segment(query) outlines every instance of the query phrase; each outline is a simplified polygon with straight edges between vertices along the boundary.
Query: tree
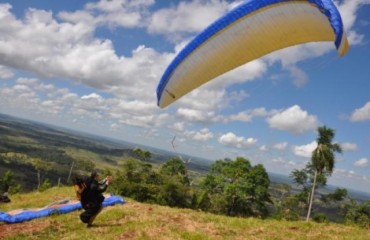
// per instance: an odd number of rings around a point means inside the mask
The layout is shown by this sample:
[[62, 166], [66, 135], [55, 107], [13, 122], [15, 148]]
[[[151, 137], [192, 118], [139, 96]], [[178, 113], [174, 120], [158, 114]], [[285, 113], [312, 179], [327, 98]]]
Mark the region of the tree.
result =
[[314, 194], [316, 186], [317, 176], [323, 174], [329, 176], [331, 175], [334, 169], [335, 161], [335, 153], [341, 153], [342, 151], [341, 146], [336, 143], [332, 143], [333, 139], [335, 135], [335, 131], [332, 129], [325, 127], [327, 126], [323, 126], [318, 128], [318, 132], [317, 145], [316, 149], [312, 153], [311, 162], [314, 169], [315, 170], [314, 175], [314, 180], [310, 196], [309, 205], [306, 221], [308, 221], [310, 217], [312, 206]]
[[136, 159], [127, 159], [122, 166], [122, 171], [116, 172], [116, 179], [112, 185], [113, 189], [118, 193], [122, 195], [130, 197], [138, 201], [143, 202], [155, 202], [158, 194], [160, 192], [160, 188], [163, 183], [162, 176], [153, 170], [152, 165], [141, 161]]
[[181, 183], [185, 185], [189, 185], [190, 184], [190, 180], [188, 176], [187, 169], [183, 161], [179, 158], [171, 158], [162, 165], [160, 169], [160, 174], [161, 174], [173, 177], [178, 179]]
[[[301, 191], [294, 195], [294, 196], [303, 207], [302, 208], [308, 209], [308, 207], [310, 199], [310, 191], [312, 188], [314, 180], [315, 172], [315, 170], [311, 162], [308, 162], [303, 170], [294, 169], [290, 175], [290, 177], [292, 177], [294, 182], [297, 186], [301, 188]], [[316, 188], [318, 188], [326, 185], [327, 179], [327, 177], [323, 174], [318, 174], [316, 180]]]
[[270, 183], [267, 173], [264, 167], [260, 164], [253, 167], [247, 159], [240, 157], [233, 161], [229, 159], [219, 160], [211, 165], [210, 173], [206, 177], [202, 183], [202, 189], [210, 194], [211, 203], [210, 210], [216, 213], [220, 213], [232, 216], [259, 216], [263, 217], [267, 215], [267, 207], [266, 203], [271, 202], [268, 192], [268, 188]]
[[328, 204], [328, 205], [332, 203], [336, 203], [344, 200], [348, 195], [347, 189], [343, 188], [336, 188], [336, 190], [332, 193], [327, 194], [322, 196], [321, 199], [324, 203]]
[[152, 156], [150, 151], [144, 150], [143, 150], [140, 148], [135, 148], [133, 151], [137, 156], [140, 160], [149, 161], [151, 157]]

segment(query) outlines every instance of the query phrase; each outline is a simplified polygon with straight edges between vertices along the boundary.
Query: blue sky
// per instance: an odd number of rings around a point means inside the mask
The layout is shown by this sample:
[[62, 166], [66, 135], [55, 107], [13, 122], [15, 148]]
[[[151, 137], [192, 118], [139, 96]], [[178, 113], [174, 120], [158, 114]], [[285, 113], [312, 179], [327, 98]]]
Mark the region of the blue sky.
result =
[[278, 51], [256, 60], [222, 76], [192, 92], [165, 109], [158, 109], [155, 91], [158, 83], [167, 66], [187, 42], [211, 23], [237, 5], [241, 1], [204, 0], [182, 1], [126, 0], [84, 1], [0, 0], [0, 112], [11, 115], [168, 150], [214, 160], [239, 156], [247, 157], [253, 164], [263, 164], [268, 171], [287, 175], [294, 169], [302, 169], [310, 159], [310, 153], [315, 147], [316, 131], [319, 126], [325, 125], [336, 130], [335, 141], [342, 145], [344, 152], [336, 157], [335, 171], [329, 180], [329, 184], [369, 192], [370, 180], [369, 162], [370, 152], [370, 0], [355, 0], [335, 1], [341, 14], [350, 43], [350, 49], [346, 56], [339, 58], [333, 43], [310, 43]]

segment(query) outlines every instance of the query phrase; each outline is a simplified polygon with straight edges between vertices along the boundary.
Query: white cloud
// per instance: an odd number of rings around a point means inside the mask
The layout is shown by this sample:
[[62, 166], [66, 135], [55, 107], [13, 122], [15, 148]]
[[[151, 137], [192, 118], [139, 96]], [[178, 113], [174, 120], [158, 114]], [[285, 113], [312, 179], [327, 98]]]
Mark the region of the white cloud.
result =
[[[340, 4], [336, 1], [338, 8], [341, 14], [344, 26], [347, 31], [353, 31], [352, 28], [356, 21], [358, 15], [357, 12], [360, 7], [364, 4], [370, 4], [370, 0], [345, 0]], [[353, 43], [352, 39], [351, 38], [350, 41], [352, 45]], [[351, 34], [352, 33], [348, 34], [351, 35]]]
[[281, 151], [286, 149], [288, 145], [288, 143], [286, 142], [282, 142], [280, 143], [274, 144], [273, 147], [274, 148]]
[[169, 128], [174, 130], [178, 132], [182, 132], [185, 131], [185, 123], [183, 122], [177, 122], [169, 126]]
[[358, 160], [354, 163], [355, 166], [360, 167], [367, 167], [369, 162], [370, 161], [366, 158], [362, 158]]
[[226, 120], [229, 121], [237, 121], [246, 122], [250, 122], [252, 121], [254, 117], [261, 117], [269, 115], [265, 108], [257, 108], [255, 109], [249, 110], [237, 113], [237, 114], [230, 115]]
[[343, 151], [349, 152], [350, 151], [354, 151], [358, 150], [358, 146], [356, 144], [347, 142], [342, 142], [344, 143], [340, 143], [340, 145]]
[[223, 100], [226, 96], [227, 93], [224, 89], [220, 90], [211, 89], [205, 88], [199, 88], [194, 90], [187, 95], [180, 99], [176, 104], [182, 108], [187, 109], [192, 109], [196, 110], [200, 112], [212, 112], [219, 108], [220, 105]]
[[209, 129], [205, 128], [204, 128], [199, 131], [188, 131], [184, 132], [184, 135], [191, 138], [191, 139], [199, 141], [206, 141], [212, 139], [214, 135], [213, 134]]
[[259, 150], [262, 151], [267, 151], [268, 149], [266, 145], [263, 145], [259, 147]]
[[310, 143], [305, 145], [298, 146], [294, 146], [293, 151], [293, 152], [295, 155], [307, 158], [310, 158], [314, 149], [317, 147], [317, 143], [318, 142], [314, 141]]
[[272, 162], [280, 164], [285, 164], [286, 162], [283, 158], [279, 157], [278, 158], [274, 158], [273, 157]]
[[301, 87], [305, 85], [308, 80], [308, 76], [307, 75], [303, 70], [298, 68], [299, 67], [293, 66], [288, 67], [288, 69], [290, 72], [293, 79], [293, 84], [298, 87]]
[[96, 99], [98, 101], [102, 101], [103, 99], [100, 95], [95, 93], [90, 93], [92, 94], [82, 96], [81, 99]]
[[144, 26], [146, 23], [146, 12], [147, 8], [154, 4], [154, 0], [142, 0], [138, 1], [120, 0], [115, 0], [113, 1], [99, 1], [95, 3], [87, 3], [83, 10], [78, 11], [74, 12], [63, 12], [59, 13], [59, 17], [64, 20], [74, 23], [82, 23], [80, 22], [88, 23], [92, 25], [105, 25], [112, 28], [117, 27], [122, 27], [131, 28], [139, 26]]
[[4, 66], [1, 66], [0, 64], [0, 79], [8, 79], [14, 76], [14, 73], [8, 68]]
[[354, 111], [351, 116], [351, 121], [357, 122], [360, 121], [365, 121], [370, 120], [370, 102], [368, 102], [362, 107], [354, 110]]
[[186, 108], [179, 108], [177, 111], [177, 116], [185, 120], [183, 121], [198, 122], [203, 122], [203, 123], [215, 121], [215, 113], [213, 112], [206, 112], [199, 110], [192, 109]]
[[254, 147], [258, 139], [252, 138], [239, 137], [234, 134], [235, 133], [229, 132], [219, 137], [218, 141], [219, 143], [228, 147], [237, 148], [244, 148], [242, 149]]
[[154, 33], [168, 34], [170, 33], [174, 34], [189, 33], [199, 32], [223, 14], [228, 8], [228, 4], [223, 1], [188, 1], [190, 2], [181, 1], [179, 5], [169, 8], [160, 10], [154, 13], [151, 18], [148, 28], [148, 31]]
[[52, 13], [44, 10], [31, 9], [27, 10], [24, 19], [17, 19], [10, 11], [10, 5], [0, 4], [0, 22], [5, 24], [0, 25], [0, 33], [2, 40], [0, 47], [0, 65], [31, 72], [45, 78], [61, 78], [83, 85], [110, 92], [124, 99], [138, 99], [155, 104], [155, 97], [152, 92], [166, 65], [171, 58], [170, 54], [160, 54], [150, 48], [141, 45], [132, 51], [132, 56], [128, 57], [117, 56], [111, 40], [94, 38], [95, 25], [84, 22], [59, 22], [54, 19]]
[[318, 121], [316, 116], [310, 115], [305, 111], [302, 110], [297, 104], [287, 109], [280, 111], [271, 117], [268, 118], [267, 121], [270, 127], [275, 129], [287, 131], [291, 132], [295, 134], [300, 134], [312, 130], [316, 129], [318, 125]]

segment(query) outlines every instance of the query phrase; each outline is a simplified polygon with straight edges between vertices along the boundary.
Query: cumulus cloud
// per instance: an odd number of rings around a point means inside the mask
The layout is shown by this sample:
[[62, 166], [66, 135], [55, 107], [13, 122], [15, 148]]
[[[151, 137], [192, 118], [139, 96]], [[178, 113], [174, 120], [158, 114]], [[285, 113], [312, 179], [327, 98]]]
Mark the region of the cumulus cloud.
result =
[[295, 134], [301, 134], [307, 131], [313, 130], [317, 128], [318, 124], [318, 120], [316, 116], [310, 115], [305, 111], [302, 110], [297, 104], [287, 109], [279, 111], [275, 114], [267, 119], [267, 121], [270, 127], [276, 129], [291, 132]]
[[[113, 98], [105, 98], [97, 93], [92, 93], [79, 96], [79, 94], [74, 93], [67, 89], [59, 89], [51, 84], [45, 84], [39, 80], [34, 78], [19, 78], [14, 86], [5, 88], [0, 88], [0, 102], [2, 102], [2, 110], [6, 110], [6, 112], [21, 111], [26, 112], [29, 116], [54, 114], [52, 115], [75, 116], [75, 120], [80, 119], [99, 120], [104, 119], [115, 127], [117, 123], [122, 123], [133, 126], [144, 127], [152, 127], [162, 124], [168, 120], [168, 113], [164, 113], [152, 114], [157, 111], [156, 105], [140, 101], [126, 101]], [[13, 95], [17, 95], [15, 100]]]
[[362, 158], [358, 160], [354, 163], [355, 166], [360, 167], [367, 167], [369, 162], [370, 161], [366, 158]]
[[206, 2], [198, 1], [191, 1], [187, 2], [183, 1], [177, 5], [170, 8], [163, 9], [159, 10], [153, 14], [150, 20], [148, 27], [148, 31], [152, 33], [169, 34], [176, 34], [192, 33], [199, 32], [212, 22], [219, 17], [227, 10], [229, 6], [226, 2], [222, 1], [210, 1]]
[[310, 143], [305, 145], [298, 146], [294, 146], [293, 151], [293, 152], [295, 155], [307, 158], [310, 158], [312, 155], [313, 150], [317, 147], [317, 143], [318, 142], [314, 141]]
[[198, 110], [186, 108], [179, 108], [177, 111], [177, 115], [182, 119], [184, 119], [184, 121], [199, 122], [203, 122], [203, 123], [207, 122], [211, 122], [215, 120], [214, 119], [215, 113], [211, 111], [212, 112], [206, 112]]
[[250, 122], [252, 121], [254, 117], [263, 117], [267, 115], [268, 115], [268, 113], [265, 108], [258, 108], [254, 109], [248, 110], [231, 115], [225, 120], [228, 121], [237, 121], [246, 122]]
[[340, 145], [343, 151], [349, 152], [350, 151], [354, 151], [358, 150], [358, 146], [356, 144], [348, 142], [342, 142], [344, 143], [340, 143]]
[[[131, 57], [123, 57], [116, 54], [112, 41], [108, 39], [94, 38], [95, 25], [90, 22], [79, 21], [59, 22], [53, 18], [52, 12], [38, 9], [27, 9], [24, 19], [17, 19], [15, 15], [11, 13], [11, 6], [7, 4], [1, 4], [0, 11], [0, 21], [8, 23], [0, 25], [0, 33], [2, 37], [2, 43], [0, 47], [0, 65], [32, 72], [43, 78], [63, 78], [76, 83], [97, 89], [111, 92], [122, 98], [133, 99], [138, 97], [144, 101], [151, 100], [155, 105], [154, 97], [150, 90], [155, 88], [158, 79], [162, 72], [164, 67], [172, 57], [166, 54], [160, 54], [153, 50], [142, 45], [133, 50]], [[138, 81], [132, 79], [141, 79]]]
[[308, 80], [308, 76], [307, 75], [303, 70], [298, 68], [299, 67], [293, 66], [291, 66], [288, 68], [290, 72], [293, 79], [293, 82], [295, 86], [300, 87], [304, 86]]
[[368, 102], [362, 107], [354, 110], [354, 111], [351, 116], [351, 121], [356, 122], [362, 121], [366, 121], [370, 120], [370, 102]]
[[209, 129], [205, 128], [204, 128], [199, 131], [185, 131], [184, 134], [187, 137], [197, 141], [206, 141], [212, 139], [214, 135], [213, 134]]
[[274, 148], [281, 151], [286, 149], [288, 145], [288, 143], [286, 142], [282, 142], [280, 143], [274, 144], [273, 147]]
[[218, 142], [223, 145], [229, 147], [236, 148], [240, 148], [244, 149], [253, 147], [257, 143], [257, 139], [253, 138], [237, 137], [234, 133], [230, 132], [227, 133], [219, 137]]
[[185, 123], [183, 122], [177, 122], [172, 124], [168, 127], [171, 129], [175, 130], [177, 132], [181, 132], [185, 131]]
[[[344, 26], [347, 31], [350, 31], [350, 35], [355, 32], [352, 29], [354, 24], [356, 20], [358, 15], [357, 14], [358, 9], [365, 4], [370, 4], [370, 0], [346, 0], [341, 3], [340, 5], [338, 1], [336, 1], [336, 5], [337, 5], [342, 17]], [[350, 39], [351, 44], [353, 43], [352, 39]]]
[[144, 26], [146, 21], [146, 12], [147, 8], [155, 3], [155, 0], [128, 1], [130, 0], [115, 0], [113, 1], [100, 1], [92, 3], [87, 3], [83, 9], [75, 12], [63, 12], [59, 13], [59, 17], [64, 20], [69, 22], [76, 23], [84, 22], [89, 23], [95, 25], [105, 25], [111, 27], [122, 27], [129, 28], [141, 26]]

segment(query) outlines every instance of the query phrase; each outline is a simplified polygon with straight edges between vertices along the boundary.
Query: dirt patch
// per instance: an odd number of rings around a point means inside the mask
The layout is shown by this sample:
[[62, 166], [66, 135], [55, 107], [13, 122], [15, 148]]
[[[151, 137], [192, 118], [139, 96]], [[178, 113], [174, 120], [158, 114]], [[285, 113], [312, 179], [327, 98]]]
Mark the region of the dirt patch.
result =
[[128, 231], [123, 234], [117, 238], [117, 240], [130, 239], [135, 239], [137, 237], [137, 233], [135, 231], [131, 230], [132, 231]]
[[35, 222], [30, 222], [11, 224], [1, 224], [0, 222], [0, 239], [14, 235], [27, 234], [39, 232], [46, 228], [50, 226], [50, 222], [33, 221]]

